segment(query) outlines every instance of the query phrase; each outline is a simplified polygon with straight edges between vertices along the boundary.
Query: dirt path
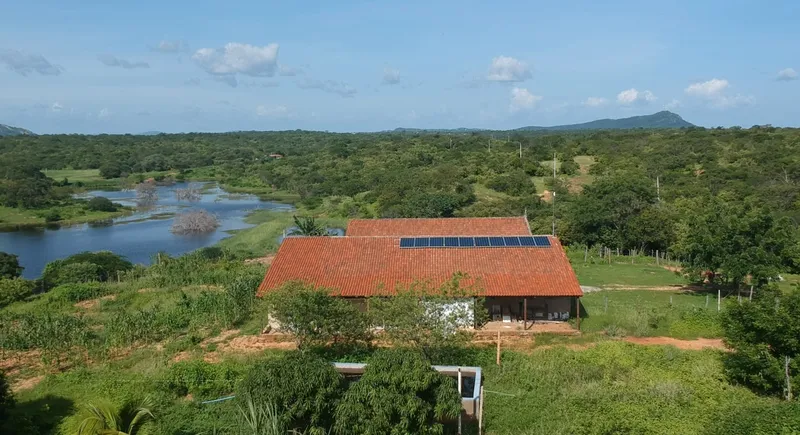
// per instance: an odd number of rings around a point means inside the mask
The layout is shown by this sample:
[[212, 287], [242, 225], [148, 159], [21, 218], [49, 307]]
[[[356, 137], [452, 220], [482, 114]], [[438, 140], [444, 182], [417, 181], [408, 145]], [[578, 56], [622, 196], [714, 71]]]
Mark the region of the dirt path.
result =
[[669, 345], [686, 350], [702, 350], [708, 348], [722, 350], [729, 350], [724, 344], [722, 339], [711, 339], [701, 338], [693, 340], [682, 340], [669, 337], [626, 337], [624, 341], [635, 344], [644, 345]]

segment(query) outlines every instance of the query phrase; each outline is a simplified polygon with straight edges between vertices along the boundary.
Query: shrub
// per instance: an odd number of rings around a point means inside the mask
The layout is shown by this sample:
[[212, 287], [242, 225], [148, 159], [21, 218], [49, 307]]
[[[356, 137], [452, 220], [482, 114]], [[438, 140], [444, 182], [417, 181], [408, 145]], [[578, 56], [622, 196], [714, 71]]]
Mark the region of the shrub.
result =
[[94, 197], [88, 201], [87, 205], [87, 209], [91, 211], [96, 211], [113, 212], [117, 210], [116, 205], [107, 198], [99, 196], [98, 197]]
[[34, 282], [20, 278], [6, 279], [0, 278], [0, 307], [8, 305], [14, 302], [22, 300], [33, 294], [33, 290], [35, 286]]
[[280, 324], [282, 328], [292, 333], [297, 341], [299, 347], [303, 348], [309, 346], [324, 345], [331, 341], [335, 343], [351, 343], [369, 340], [369, 322], [367, 316], [351, 303], [345, 300], [330, 295], [328, 290], [306, 285], [301, 282], [291, 282], [284, 285], [279, 289], [271, 292], [266, 297], [271, 313]]
[[[105, 281], [116, 277], [119, 272], [130, 270], [134, 265], [124, 257], [113, 253], [109, 251], [100, 251], [98, 252], [84, 252], [76, 254], [61, 260], [57, 260], [47, 264], [43, 272], [42, 277], [48, 285], [57, 285], [72, 282]], [[90, 266], [73, 267], [66, 271], [62, 270], [73, 264], [88, 264], [96, 266], [94, 268]], [[94, 277], [89, 277], [94, 270]]]
[[337, 407], [335, 432], [339, 434], [379, 434], [386, 433], [441, 434], [444, 430], [442, 420], [456, 418], [461, 411], [461, 400], [455, 380], [434, 370], [427, 359], [419, 352], [400, 348], [379, 350], [370, 360], [362, 377], [350, 387]]
[[227, 363], [213, 364], [200, 360], [178, 362], [170, 367], [161, 382], [161, 387], [179, 396], [190, 394], [197, 398], [216, 398], [233, 392], [236, 381], [241, 377], [242, 373], [240, 368]]
[[60, 259], [48, 264], [43, 271], [43, 279], [49, 286], [71, 283], [82, 283], [94, 281], [98, 281], [101, 276], [101, 270], [99, 266], [95, 264], [86, 262], [70, 263], [62, 263]]
[[561, 163], [559, 171], [561, 174], [568, 175], [573, 175], [579, 171], [579, 165], [575, 161], [571, 159], [567, 159]]
[[48, 210], [42, 214], [42, 216], [45, 220], [45, 222], [50, 223], [56, 222], [61, 220], [62, 218], [60, 214], [57, 210]]
[[69, 283], [60, 285], [50, 291], [54, 297], [71, 302], [78, 302], [97, 298], [106, 294], [107, 290], [106, 287], [99, 283], [95, 282], [89, 282], [85, 283]]
[[241, 400], [251, 399], [257, 406], [272, 404], [276, 406], [284, 426], [304, 431], [313, 430], [326, 430], [332, 426], [335, 407], [344, 390], [344, 380], [331, 364], [310, 354], [298, 352], [291, 352], [280, 357], [259, 362], [249, 370], [238, 389], [237, 397]]
[[0, 252], [0, 278], [13, 278], [17, 277], [21, 275], [24, 268], [19, 265], [18, 256], [14, 254], [9, 254], [4, 252]]
[[7, 381], [4, 372], [0, 371], [0, 422], [4, 422], [9, 410], [14, 407], [15, 401], [11, 391], [10, 386]]
[[487, 183], [488, 187], [499, 192], [506, 193], [513, 196], [518, 196], [535, 193], [535, 187], [530, 177], [524, 171], [512, 171], [514, 172], [499, 174], [494, 176], [489, 179]]

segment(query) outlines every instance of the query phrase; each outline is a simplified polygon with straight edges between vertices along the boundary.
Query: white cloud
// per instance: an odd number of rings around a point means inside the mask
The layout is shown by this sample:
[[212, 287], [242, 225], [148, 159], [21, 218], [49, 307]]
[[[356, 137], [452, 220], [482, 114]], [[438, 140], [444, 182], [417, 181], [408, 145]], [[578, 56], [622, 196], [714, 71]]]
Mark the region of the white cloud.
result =
[[0, 50], [0, 64], [5, 64], [8, 69], [24, 76], [36, 72], [42, 75], [58, 75], [63, 71], [62, 67], [51, 63], [41, 55], [33, 55], [24, 53], [17, 50], [8, 49], [4, 50]]
[[383, 84], [388, 85], [398, 84], [400, 81], [400, 73], [398, 70], [386, 67], [384, 70], [382, 82]]
[[755, 97], [738, 94], [734, 96], [721, 96], [717, 98], [712, 101], [712, 106], [720, 109], [731, 108], [742, 106], [750, 105], [755, 103]]
[[343, 97], [351, 97], [358, 93], [356, 89], [345, 83], [331, 80], [326, 80], [324, 81], [307, 78], [303, 81], [297, 82], [297, 86], [302, 89], [318, 89], [325, 92], [337, 94]]
[[146, 62], [130, 62], [126, 60], [118, 58], [112, 55], [107, 54], [97, 56], [99, 61], [107, 66], [116, 67], [120, 67], [125, 69], [148, 68], [151, 66]]
[[269, 106], [259, 105], [256, 109], [256, 114], [261, 117], [276, 118], [286, 118], [290, 116], [289, 109], [285, 106], [281, 105], [268, 107]]
[[532, 74], [526, 64], [514, 58], [505, 56], [498, 56], [493, 59], [487, 76], [487, 80], [501, 82], [520, 82], [531, 78]]
[[681, 102], [678, 100], [673, 98], [671, 101], [664, 106], [664, 109], [669, 110], [673, 110], [678, 108], [682, 106]]
[[534, 108], [538, 101], [542, 100], [543, 97], [531, 94], [527, 89], [515, 87], [511, 91], [511, 100], [509, 109], [512, 113], [517, 111], [530, 109]]
[[700, 82], [692, 84], [685, 89], [686, 94], [706, 100], [711, 107], [722, 109], [754, 104], [756, 99], [752, 96], [738, 94], [734, 95], [726, 95], [725, 91], [729, 86], [728, 80], [715, 78], [704, 82]]
[[278, 67], [277, 61], [279, 45], [275, 43], [260, 47], [247, 44], [235, 43], [228, 43], [222, 48], [202, 48], [196, 51], [192, 58], [196, 64], [210, 74], [218, 76], [228, 76], [238, 74], [259, 77], [269, 77], [274, 76]]
[[111, 113], [108, 108], [104, 108], [100, 110], [98, 114], [98, 118], [103, 119], [107, 118], [111, 116]]
[[692, 84], [685, 89], [685, 91], [688, 95], [709, 98], [714, 98], [719, 96], [729, 85], [728, 80], [714, 78], [705, 82], [700, 82]]
[[224, 83], [234, 88], [238, 86], [238, 80], [234, 74], [228, 74], [224, 75], [212, 75], [212, 80]]
[[56, 112], [60, 112], [62, 111], [64, 107], [58, 102], [54, 102], [51, 106], [51, 111]]
[[608, 103], [607, 99], [600, 97], [588, 97], [582, 104], [583, 106], [592, 107], [599, 107], [604, 105]]
[[651, 91], [647, 90], [643, 91], [639, 91], [634, 88], [629, 89], [621, 92], [617, 95], [617, 102], [624, 105], [641, 104], [647, 104], [658, 99]]
[[180, 40], [161, 40], [157, 46], [151, 46], [150, 49], [152, 51], [164, 53], [183, 53], [189, 51], [189, 47], [186, 41]]
[[792, 68], [786, 68], [780, 71], [779, 71], [777, 75], [776, 80], [781, 81], [789, 81], [798, 79], [798, 73]]
[[279, 65], [278, 68], [279, 75], [284, 76], [295, 76], [303, 73], [303, 70], [301, 68], [291, 67], [283, 65]]

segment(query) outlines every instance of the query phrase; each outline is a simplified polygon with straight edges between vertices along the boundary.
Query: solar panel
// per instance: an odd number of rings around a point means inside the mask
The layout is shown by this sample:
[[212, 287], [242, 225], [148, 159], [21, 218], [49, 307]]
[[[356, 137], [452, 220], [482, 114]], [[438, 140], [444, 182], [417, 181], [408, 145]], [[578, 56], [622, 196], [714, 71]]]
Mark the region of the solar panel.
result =
[[551, 247], [551, 243], [549, 237], [545, 236], [507, 236], [459, 237], [450, 236], [446, 237], [404, 237], [400, 238], [400, 248], [455, 248], [478, 247]]
[[492, 247], [504, 247], [505, 245], [504, 238], [502, 237], [489, 237], [489, 240]]

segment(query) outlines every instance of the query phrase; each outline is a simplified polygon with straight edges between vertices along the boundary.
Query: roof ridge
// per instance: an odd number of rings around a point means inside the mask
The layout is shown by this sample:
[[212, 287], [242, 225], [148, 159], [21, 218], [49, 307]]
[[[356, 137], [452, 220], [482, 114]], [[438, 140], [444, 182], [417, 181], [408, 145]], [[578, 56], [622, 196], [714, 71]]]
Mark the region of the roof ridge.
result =
[[396, 221], [401, 220], [460, 220], [483, 219], [515, 219], [520, 218], [524, 219], [524, 216], [490, 216], [486, 217], [448, 217], [426, 218], [410, 218], [406, 217], [402, 218], [355, 218], [350, 220], [349, 222], [356, 221], [387, 221], [392, 220]]

